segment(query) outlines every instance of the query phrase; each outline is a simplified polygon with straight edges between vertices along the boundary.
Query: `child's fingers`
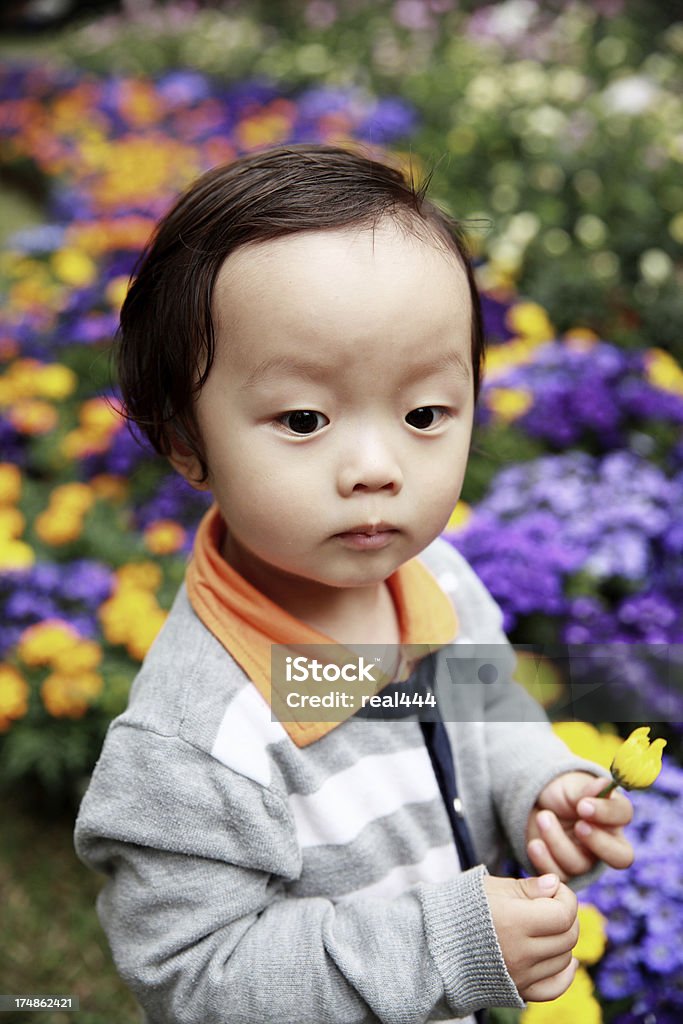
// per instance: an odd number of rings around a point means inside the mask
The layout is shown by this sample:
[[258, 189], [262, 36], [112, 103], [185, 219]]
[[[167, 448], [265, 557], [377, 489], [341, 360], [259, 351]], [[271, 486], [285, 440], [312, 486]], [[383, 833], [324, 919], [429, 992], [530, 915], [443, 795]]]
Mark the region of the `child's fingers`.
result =
[[609, 831], [592, 825], [585, 821], [579, 821], [575, 826], [574, 830], [578, 840], [598, 859], [602, 860], [610, 866], [619, 869], [628, 868], [634, 861], [634, 852], [632, 846], [625, 836], [618, 831]]
[[543, 981], [554, 977], [566, 969], [570, 964], [573, 958], [571, 950], [569, 950], [548, 958], [539, 958], [530, 969], [526, 981], [526, 987], [537, 984]]
[[568, 877], [567, 873], [559, 866], [552, 856], [544, 840], [537, 838], [533, 838], [527, 845], [527, 854], [531, 863], [539, 874], [545, 874], [551, 872], [557, 874], [562, 881], [566, 881]]
[[526, 1001], [542, 1002], [556, 999], [566, 991], [573, 981], [579, 962], [576, 958], [572, 957], [569, 964], [558, 973], [553, 976], [545, 978], [525, 987], [520, 993], [521, 997]]
[[538, 945], [540, 958], [571, 950], [576, 943], [578, 935], [578, 901], [575, 893], [563, 884], [558, 886], [556, 894], [552, 898], [530, 900], [525, 909], [524, 917], [519, 920], [519, 929]]
[[620, 827], [629, 823], [633, 817], [633, 807], [630, 800], [623, 794], [615, 791], [609, 798], [599, 798], [593, 799], [586, 797], [582, 797], [577, 804], [577, 813], [584, 819], [598, 825], [614, 827]]
[[537, 814], [536, 823], [538, 829], [550, 855], [562, 870], [566, 876], [574, 876], [584, 873], [593, 865], [593, 859], [581, 846], [577, 844], [573, 836], [567, 833], [554, 813], [548, 810], [543, 810]]

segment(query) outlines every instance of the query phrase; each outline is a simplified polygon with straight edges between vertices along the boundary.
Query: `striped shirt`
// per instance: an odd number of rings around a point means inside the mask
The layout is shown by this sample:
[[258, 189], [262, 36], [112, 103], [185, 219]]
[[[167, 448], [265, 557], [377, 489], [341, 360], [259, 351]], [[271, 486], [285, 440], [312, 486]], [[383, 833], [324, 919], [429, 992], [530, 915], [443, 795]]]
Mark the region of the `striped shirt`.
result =
[[[97, 907], [119, 971], [143, 1006], [148, 1024], [403, 1024], [466, 1019], [481, 1006], [523, 1006], [503, 960], [484, 891], [483, 875], [498, 864], [506, 839], [526, 869], [525, 827], [537, 794], [554, 776], [570, 770], [602, 771], [572, 756], [551, 731], [541, 711], [511, 679], [513, 656], [502, 632], [500, 611], [465, 562], [445, 542], [436, 542], [421, 556], [454, 601], [460, 625], [459, 641], [434, 654], [434, 681], [479, 864], [462, 871], [449, 815], [419, 720], [351, 717], [313, 743], [299, 747], [274, 717], [265, 699], [193, 610], [183, 588], [134, 685], [127, 711], [112, 723], [76, 823], [76, 849], [86, 864], [107, 874]], [[497, 660], [498, 681], [487, 686], [454, 686], [453, 666], [467, 675], [480, 657]]]

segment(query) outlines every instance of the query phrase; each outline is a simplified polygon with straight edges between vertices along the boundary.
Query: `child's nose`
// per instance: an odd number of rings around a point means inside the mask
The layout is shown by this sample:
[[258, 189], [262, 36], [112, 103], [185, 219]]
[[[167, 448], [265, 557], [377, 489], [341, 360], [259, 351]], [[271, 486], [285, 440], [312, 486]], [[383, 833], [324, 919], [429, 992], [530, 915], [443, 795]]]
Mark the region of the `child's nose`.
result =
[[339, 491], [344, 497], [359, 491], [398, 493], [403, 483], [403, 477], [398, 460], [380, 436], [365, 438], [350, 445], [343, 460], [339, 475]]

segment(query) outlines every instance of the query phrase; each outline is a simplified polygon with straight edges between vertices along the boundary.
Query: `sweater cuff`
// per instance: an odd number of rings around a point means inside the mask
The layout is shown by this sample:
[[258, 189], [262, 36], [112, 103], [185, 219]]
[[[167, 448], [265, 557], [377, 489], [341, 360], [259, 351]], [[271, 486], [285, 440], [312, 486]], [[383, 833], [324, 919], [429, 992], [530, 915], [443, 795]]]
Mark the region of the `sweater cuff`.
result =
[[459, 1016], [465, 1016], [482, 1007], [501, 1006], [521, 1008], [525, 1006], [507, 969], [497, 937], [483, 883], [486, 867], [480, 865], [464, 872], [445, 884], [420, 886], [419, 892], [424, 916], [427, 945], [442, 979], [446, 999], [450, 1009]]

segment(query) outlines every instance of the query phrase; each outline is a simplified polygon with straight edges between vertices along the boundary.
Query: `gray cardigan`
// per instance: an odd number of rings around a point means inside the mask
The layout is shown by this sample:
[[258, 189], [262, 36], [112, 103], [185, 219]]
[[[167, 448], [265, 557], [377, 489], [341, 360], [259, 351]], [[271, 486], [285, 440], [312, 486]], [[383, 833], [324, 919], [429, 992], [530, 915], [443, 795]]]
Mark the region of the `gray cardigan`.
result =
[[[554, 735], [540, 709], [510, 677], [515, 657], [502, 632], [500, 610], [465, 561], [445, 542], [437, 541], [421, 556], [454, 601], [460, 626], [457, 642], [439, 652], [436, 688], [452, 745], [459, 788], [480, 865], [462, 872], [447, 815], [418, 722], [351, 718], [308, 747], [297, 748], [237, 664], [196, 616], [183, 588], [132, 689], [128, 710], [112, 723], [76, 823], [76, 849], [83, 862], [108, 876], [97, 905], [119, 972], [136, 994], [150, 1024], [409, 1024], [465, 1017], [481, 1006], [524, 1006], [506, 969], [483, 888], [483, 874], [497, 867], [506, 839], [520, 863], [532, 872], [525, 853], [525, 825], [539, 791], [556, 775], [577, 768], [604, 775], [603, 769], [575, 758]], [[497, 680], [479, 683], [478, 665], [495, 665]]]

